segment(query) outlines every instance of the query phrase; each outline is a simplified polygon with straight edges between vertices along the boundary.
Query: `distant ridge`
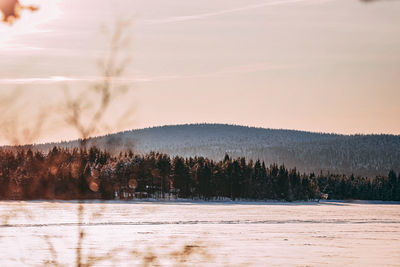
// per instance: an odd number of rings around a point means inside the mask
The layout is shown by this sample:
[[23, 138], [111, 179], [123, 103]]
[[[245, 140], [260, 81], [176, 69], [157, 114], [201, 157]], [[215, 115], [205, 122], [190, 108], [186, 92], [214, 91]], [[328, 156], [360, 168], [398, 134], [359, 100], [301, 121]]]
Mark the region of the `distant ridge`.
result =
[[[162, 126], [126, 131], [88, 139], [86, 143], [87, 146], [96, 146], [114, 153], [130, 150], [136, 153], [142, 154], [154, 151], [186, 157], [203, 156], [219, 161], [226, 153], [233, 157], [244, 157], [255, 160], [259, 159], [269, 163], [282, 163], [289, 167], [294, 167], [303, 172], [320, 172], [318, 171], [363, 175], [367, 176], [384, 175], [391, 169], [400, 171], [400, 136], [383, 134], [379, 135], [348, 135], [310, 132], [293, 130], [275, 129], [270, 129], [224, 124], [186, 124], [182, 125], [174, 125]], [[80, 145], [79, 141], [66, 142], [35, 145], [33, 149], [48, 150], [54, 146], [69, 147], [76, 147]]]

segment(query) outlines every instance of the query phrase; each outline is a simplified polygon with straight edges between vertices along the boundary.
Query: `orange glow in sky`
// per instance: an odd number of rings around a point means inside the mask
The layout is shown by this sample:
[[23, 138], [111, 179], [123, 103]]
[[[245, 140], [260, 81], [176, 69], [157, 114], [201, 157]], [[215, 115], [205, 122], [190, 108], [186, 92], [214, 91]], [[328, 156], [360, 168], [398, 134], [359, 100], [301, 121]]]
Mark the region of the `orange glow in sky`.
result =
[[[133, 25], [129, 34], [132, 44], [122, 53], [132, 60], [120, 81], [133, 89], [118, 104], [113, 112], [121, 112], [122, 107], [135, 107], [135, 122], [111, 128], [104, 132], [169, 124], [192, 123], [230, 123], [270, 128], [280, 128], [351, 134], [358, 133], [400, 133], [400, 26], [400, 1], [375, 1], [368, 3], [358, 0], [228, 0], [172, 0], [168, 1], [126, 0], [42, 0], [20, 2], [40, 6], [37, 12], [24, 11], [20, 19], [12, 25], [0, 24], [0, 85], [4, 94], [18, 87], [23, 90], [31, 110], [41, 101], [63, 97], [62, 88], [67, 84], [71, 89], [84, 87], [101, 78], [95, 62], [105, 54], [107, 45], [101, 29], [110, 26], [119, 18], [132, 19]], [[65, 129], [53, 130], [47, 139], [54, 140], [75, 138], [74, 134]]]

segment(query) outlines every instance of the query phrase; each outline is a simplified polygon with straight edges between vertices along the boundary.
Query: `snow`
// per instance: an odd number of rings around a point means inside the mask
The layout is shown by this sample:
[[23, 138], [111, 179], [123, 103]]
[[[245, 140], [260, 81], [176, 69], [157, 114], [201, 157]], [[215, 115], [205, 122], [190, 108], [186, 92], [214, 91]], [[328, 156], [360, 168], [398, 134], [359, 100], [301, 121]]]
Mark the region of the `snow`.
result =
[[1, 225], [0, 244], [0, 266], [55, 264], [69, 266], [75, 264], [78, 230], [81, 226], [85, 234], [82, 243], [83, 262], [92, 259], [96, 266], [129, 266], [147, 263], [166, 265], [184, 264], [188, 266], [195, 265], [298, 266], [375, 266], [400, 265], [400, 207], [399, 203], [367, 202], [299, 202], [293, 203], [271, 202], [207, 202], [185, 201], [163, 202], [152, 201], [130, 202], [116, 201], [106, 202], [94, 201], [83, 204], [84, 217], [78, 222], [78, 208], [80, 204], [75, 201], [40, 201], [18, 202], [0, 202]]

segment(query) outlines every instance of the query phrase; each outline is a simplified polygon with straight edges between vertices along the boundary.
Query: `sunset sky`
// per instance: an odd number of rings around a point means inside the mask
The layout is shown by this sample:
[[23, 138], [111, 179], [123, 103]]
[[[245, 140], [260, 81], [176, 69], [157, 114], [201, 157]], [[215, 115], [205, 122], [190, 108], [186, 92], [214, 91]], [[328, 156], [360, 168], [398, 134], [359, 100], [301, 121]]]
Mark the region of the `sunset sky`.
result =
[[[109, 27], [121, 18], [133, 21], [129, 33], [131, 44], [119, 53], [124, 57], [131, 57], [130, 64], [121, 80], [131, 88], [113, 107], [109, 120], [126, 108], [134, 107], [133, 118], [122, 124], [110, 126], [108, 132], [168, 124], [195, 123], [229, 123], [270, 128], [279, 128], [351, 134], [356, 133], [385, 133], [400, 134], [400, 1], [378, 1], [370, 3], [354, 0], [173, 0], [166, 1], [156, 0], [59, 0], [37, 1], [20, 1], [39, 5], [38, 12], [23, 11], [21, 18], [12, 25], [0, 24], [0, 82], [2, 98], [17, 88], [23, 92], [22, 98], [14, 101], [21, 104], [22, 121], [31, 120], [39, 106], [63, 97], [63, 88], [81, 89], [100, 77], [95, 61], [102, 56], [107, 46], [102, 29]], [[39, 141], [77, 138], [77, 134], [54, 121], [53, 129], [44, 133]]]

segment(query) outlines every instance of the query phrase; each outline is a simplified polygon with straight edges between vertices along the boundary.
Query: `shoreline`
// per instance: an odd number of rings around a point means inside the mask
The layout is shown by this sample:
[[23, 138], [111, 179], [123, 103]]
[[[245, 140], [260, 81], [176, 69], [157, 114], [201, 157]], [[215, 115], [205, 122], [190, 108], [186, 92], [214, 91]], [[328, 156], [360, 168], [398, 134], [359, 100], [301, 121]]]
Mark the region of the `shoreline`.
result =
[[386, 205], [400, 205], [400, 201], [365, 200], [328, 200], [312, 201], [314, 200], [306, 201], [290, 201], [274, 200], [235, 200], [235, 201], [227, 199], [223, 200], [204, 200], [182, 199], [175, 199], [171, 200], [163, 199], [143, 199], [121, 200], [100, 200], [96, 199], [80, 200], [58, 200], [39, 199], [35, 200], [0, 200], [0, 204], [3, 203], [48, 203], [85, 204], [163, 204], [200, 205], [290, 205], [294, 206], [299, 205], [340, 205], [353, 204]]

